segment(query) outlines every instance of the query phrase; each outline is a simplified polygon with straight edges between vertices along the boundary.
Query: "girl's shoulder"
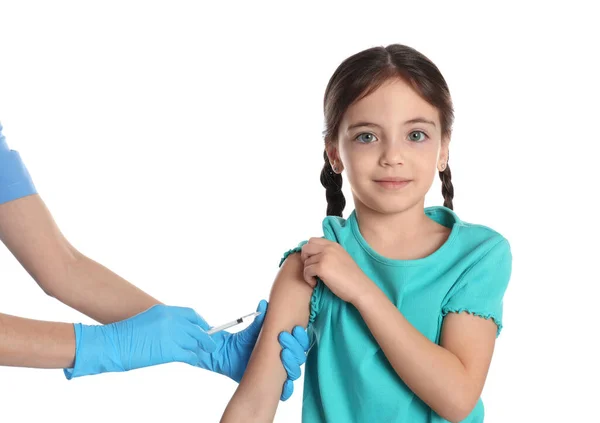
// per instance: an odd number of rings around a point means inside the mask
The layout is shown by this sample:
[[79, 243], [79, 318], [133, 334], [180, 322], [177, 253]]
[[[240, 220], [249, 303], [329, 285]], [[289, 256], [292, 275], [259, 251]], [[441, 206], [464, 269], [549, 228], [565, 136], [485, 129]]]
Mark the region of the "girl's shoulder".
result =
[[477, 244], [487, 241], [494, 241], [499, 242], [504, 241], [508, 244], [508, 241], [500, 232], [485, 224], [469, 222], [461, 219], [455, 211], [443, 206], [433, 206], [425, 209], [425, 213], [431, 218], [437, 222], [451, 229], [452, 234], [455, 232], [460, 234], [460, 238], [464, 241], [470, 241]]

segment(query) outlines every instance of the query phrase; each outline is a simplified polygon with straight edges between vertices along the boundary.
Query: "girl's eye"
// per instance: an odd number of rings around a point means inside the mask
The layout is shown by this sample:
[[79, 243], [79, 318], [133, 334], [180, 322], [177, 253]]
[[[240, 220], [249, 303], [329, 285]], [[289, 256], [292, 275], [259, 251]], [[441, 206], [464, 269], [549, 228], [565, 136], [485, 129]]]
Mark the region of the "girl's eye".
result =
[[412, 141], [417, 142], [424, 142], [427, 136], [423, 131], [412, 131], [409, 135], [409, 139]]
[[376, 138], [373, 134], [369, 133], [360, 133], [355, 139], [362, 143], [369, 143], [373, 142]]

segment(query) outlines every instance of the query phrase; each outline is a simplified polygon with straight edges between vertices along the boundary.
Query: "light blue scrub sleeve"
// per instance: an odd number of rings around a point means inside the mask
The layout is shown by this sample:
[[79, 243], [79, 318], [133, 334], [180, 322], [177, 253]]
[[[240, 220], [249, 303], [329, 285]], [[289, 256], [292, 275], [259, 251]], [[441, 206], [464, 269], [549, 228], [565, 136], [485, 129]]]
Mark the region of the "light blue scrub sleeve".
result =
[[0, 204], [5, 203], [23, 197], [37, 193], [33, 181], [18, 152], [9, 149], [5, 139], [2, 133], [2, 126], [0, 123]]

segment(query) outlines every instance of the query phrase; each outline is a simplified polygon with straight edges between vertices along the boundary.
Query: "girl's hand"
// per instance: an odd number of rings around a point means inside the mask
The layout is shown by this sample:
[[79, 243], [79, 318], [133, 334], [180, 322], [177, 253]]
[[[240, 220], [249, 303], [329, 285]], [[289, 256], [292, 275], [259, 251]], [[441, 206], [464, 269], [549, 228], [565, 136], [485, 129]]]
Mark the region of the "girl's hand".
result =
[[316, 277], [322, 280], [335, 295], [346, 302], [353, 303], [361, 297], [372, 285], [372, 281], [368, 278], [342, 246], [329, 240], [321, 238], [312, 238], [302, 247], [301, 256], [304, 266], [304, 279], [312, 287], [316, 287]]

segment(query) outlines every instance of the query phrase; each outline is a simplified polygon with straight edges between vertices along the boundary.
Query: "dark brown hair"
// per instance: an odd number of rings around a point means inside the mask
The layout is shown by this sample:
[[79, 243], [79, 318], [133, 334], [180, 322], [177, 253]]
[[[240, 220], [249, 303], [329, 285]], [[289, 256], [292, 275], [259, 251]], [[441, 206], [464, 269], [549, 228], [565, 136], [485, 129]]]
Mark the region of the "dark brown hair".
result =
[[[454, 117], [453, 106], [448, 86], [439, 69], [425, 56], [411, 47], [398, 44], [393, 44], [386, 47], [375, 47], [367, 49], [351, 56], [342, 62], [331, 77], [325, 91], [324, 102], [325, 129], [323, 133], [326, 145], [335, 141], [344, 114], [350, 105], [368, 95], [392, 78], [401, 78], [411, 85], [427, 102], [439, 110], [442, 136], [450, 139]], [[342, 175], [334, 173], [325, 150], [324, 157], [325, 162], [321, 175], [321, 183], [326, 188], [327, 215], [341, 216], [346, 203], [342, 190]], [[444, 171], [438, 173], [442, 183], [442, 192], [445, 207], [453, 208], [454, 189], [451, 180], [451, 169], [446, 165]]]

